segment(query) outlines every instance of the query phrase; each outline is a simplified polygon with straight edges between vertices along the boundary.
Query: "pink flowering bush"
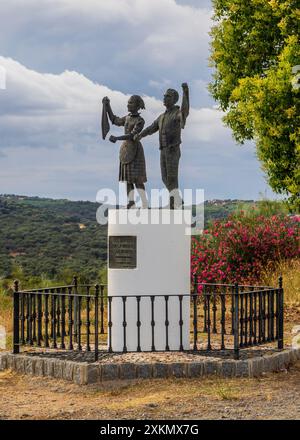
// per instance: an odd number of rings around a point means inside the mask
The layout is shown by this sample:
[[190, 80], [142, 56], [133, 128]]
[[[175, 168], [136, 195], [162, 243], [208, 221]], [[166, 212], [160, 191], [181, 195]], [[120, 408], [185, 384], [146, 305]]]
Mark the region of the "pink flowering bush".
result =
[[292, 217], [282, 214], [270, 216], [259, 215], [250, 217], [241, 212], [229, 216], [226, 220], [216, 221], [199, 237], [192, 239], [191, 267], [192, 279], [196, 273], [198, 282], [215, 283], [235, 283], [254, 284], [259, 282], [261, 274], [266, 268], [275, 267], [278, 262], [299, 257], [300, 253], [299, 241], [300, 233], [300, 220], [298, 215]]

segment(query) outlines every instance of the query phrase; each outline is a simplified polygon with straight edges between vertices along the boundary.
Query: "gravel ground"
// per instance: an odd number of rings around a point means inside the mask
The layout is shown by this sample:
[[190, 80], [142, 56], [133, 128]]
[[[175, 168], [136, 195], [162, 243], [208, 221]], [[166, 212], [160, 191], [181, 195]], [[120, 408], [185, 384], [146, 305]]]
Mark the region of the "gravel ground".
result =
[[[152, 363], [161, 362], [165, 363], [172, 362], [195, 362], [207, 359], [218, 361], [226, 359], [234, 359], [234, 350], [223, 350], [215, 349], [211, 351], [207, 351], [203, 348], [197, 352], [192, 351], [188, 352], [148, 352], [108, 353], [104, 346], [102, 351], [100, 350], [98, 358], [100, 363], [124, 363], [128, 362], [133, 363]], [[23, 350], [27, 355], [34, 356], [51, 358], [81, 362], [94, 362], [94, 355], [93, 351], [89, 352], [84, 351], [80, 352], [73, 351], [53, 350], [38, 349], [36, 348], [30, 351]], [[240, 360], [247, 359], [254, 357], [258, 357], [275, 353], [279, 351], [273, 346], [267, 346], [267, 345], [240, 350]], [[290, 346], [286, 345], [286, 349]]]
[[8, 371], [0, 372], [0, 419], [165, 419], [196, 419], [300, 419], [300, 361], [289, 370], [265, 375], [260, 378], [250, 379], [246, 378], [224, 379], [218, 378], [151, 380], [106, 383], [99, 385], [81, 386], [53, 379], [25, 376]]

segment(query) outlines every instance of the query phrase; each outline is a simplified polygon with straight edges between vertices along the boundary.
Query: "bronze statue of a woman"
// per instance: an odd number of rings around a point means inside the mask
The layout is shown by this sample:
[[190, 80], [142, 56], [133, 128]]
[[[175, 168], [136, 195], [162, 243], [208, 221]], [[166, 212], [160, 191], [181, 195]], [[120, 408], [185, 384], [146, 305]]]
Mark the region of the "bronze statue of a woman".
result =
[[132, 95], [129, 100], [127, 106], [129, 114], [123, 117], [117, 117], [112, 111], [109, 98], [105, 96], [102, 101], [103, 105], [102, 126], [103, 138], [105, 138], [109, 130], [107, 114], [112, 124], [119, 126], [124, 126], [125, 134], [118, 137], [110, 136], [109, 140], [114, 143], [119, 140], [123, 142], [120, 149], [119, 160], [120, 158], [119, 173], [119, 181], [127, 182], [127, 194], [128, 200], [127, 209], [135, 207], [134, 196], [134, 187], [136, 188], [141, 199], [143, 208], [147, 208], [148, 206], [144, 183], [147, 181], [145, 159], [143, 147], [139, 140], [134, 140], [134, 137], [141, 132], [145, 124], [144, 120], [140, 115], [139, 110], [145, 108], [143, 99], [137, 95]]

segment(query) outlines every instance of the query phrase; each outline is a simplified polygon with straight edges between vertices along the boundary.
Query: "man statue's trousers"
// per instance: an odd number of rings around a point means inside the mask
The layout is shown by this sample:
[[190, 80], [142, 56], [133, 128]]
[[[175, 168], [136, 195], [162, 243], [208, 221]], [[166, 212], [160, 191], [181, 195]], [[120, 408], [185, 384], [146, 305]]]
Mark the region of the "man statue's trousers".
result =
[[179, 194], [178, 187], [178, 174], [179, 162], [181, 155], [180, 148], [180, 144], [175, 146], [162, 148], [160, 157], [161, 173], [162, 178], [163, 182], [170, 193], [170, 208], [172, 209], [181, 207], [183, 202]]

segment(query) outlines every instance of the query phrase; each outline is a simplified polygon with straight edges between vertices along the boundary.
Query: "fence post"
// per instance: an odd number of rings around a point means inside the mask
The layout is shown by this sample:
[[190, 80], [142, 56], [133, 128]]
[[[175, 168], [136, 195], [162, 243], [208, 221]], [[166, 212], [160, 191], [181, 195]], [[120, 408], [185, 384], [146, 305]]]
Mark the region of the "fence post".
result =
[[279, 307], [278, 328], [278, 349], [283, 349], [284, 343], [284, 302], [283, 283], [283, 279], [281, 275], [279, 278], [279, 289], [278, 294], [279, 296], [278, 301]]
[[239, 360], [239, 287], [238, 283], [235, 283], [234, 300], [234, 355], [235, 359]]
[[98, 359], [98, 347], [99, 343], [98, 339], [99, 327], [99, 320], [98, 316], [99, 312], [99, 285], [96, 285], [95, 288], [95, 342], [95, 361], [99, 360]]
[[100, 310], [101, 314], [100, 319], [101, 326], [100, 333], [103, 334], [105, 333], [104, 328], [104, 286], [105, 285], [101, 284], [100, 289]]
[[194, 339], [194, 343], [193, 350], [196, 351], [197, 351], [197, 342], [198, 334], [197, 311], [197, 298], [198, 290], [197, 279], [197, 275], [195, 272], [194, 276], [194, 280], [193, 297], [193, 327]]
[[193, 293], [196, 294], [197, 294], [198, 290], [197, 285], [197, 279], [198, 281], [197, 273], [194, 273], [193, 278]]
[[18, 354], [20, 350], [19, 343], [19, 284], [17, 280], [14, 283], [13, 305], [13, 320], [14, 318], [13, 327], [13, 354]]
[[74, 331], [74, 341], [77, 342], [77, 338], [78, 328], [77, 330], [78, 324], [78, 300], [77, 296], [78, 292], [78, 277], [76, 276], [73, 277], [74, 293], [74, 305], [73, 303], [74, 309], [74, 327], [73, 325]]

